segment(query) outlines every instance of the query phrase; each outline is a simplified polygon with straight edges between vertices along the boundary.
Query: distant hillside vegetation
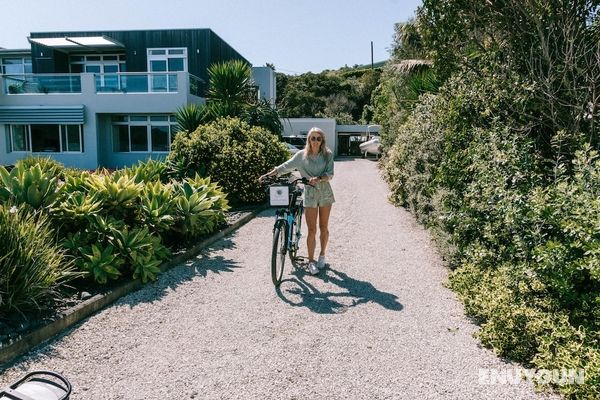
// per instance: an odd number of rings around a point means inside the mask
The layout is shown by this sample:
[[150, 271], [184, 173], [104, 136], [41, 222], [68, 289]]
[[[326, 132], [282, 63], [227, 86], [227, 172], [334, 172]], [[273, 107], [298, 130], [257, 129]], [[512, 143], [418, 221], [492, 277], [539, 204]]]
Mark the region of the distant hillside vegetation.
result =
[[370, 65], [366, 66], [344, 67], [337, 70], [328, 70], [318, 73], [307, 73], [295, 76], [277, 73], [277, 106], [282, 116], [291, 118], [310, 117], [316, 117], [335, 118], [339, 124], [369, 123], [372, 115], [370, 110], [371, 94], [379, 84], [382, 65], [386, 62], [379, 62], [373, 70]]

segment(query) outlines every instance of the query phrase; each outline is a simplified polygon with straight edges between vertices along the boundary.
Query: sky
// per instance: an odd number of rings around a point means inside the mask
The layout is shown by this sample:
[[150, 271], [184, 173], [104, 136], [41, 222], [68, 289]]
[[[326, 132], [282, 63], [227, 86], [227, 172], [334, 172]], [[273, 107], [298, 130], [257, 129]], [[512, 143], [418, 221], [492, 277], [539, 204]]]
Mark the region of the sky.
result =
[[387, 60], [394, 31], [394, 23], [411, 19], [422, 0], [0, 0], [3, 18], [0, 27], [0, 46], [9, 49], [30, 48], [27, 38], [31, 32], [104, 30], [175, 29], [210, 28], [256, 67], [272, 63], [278, 72], [297, 74], [371, 63], [371, 40], [375, 62]]

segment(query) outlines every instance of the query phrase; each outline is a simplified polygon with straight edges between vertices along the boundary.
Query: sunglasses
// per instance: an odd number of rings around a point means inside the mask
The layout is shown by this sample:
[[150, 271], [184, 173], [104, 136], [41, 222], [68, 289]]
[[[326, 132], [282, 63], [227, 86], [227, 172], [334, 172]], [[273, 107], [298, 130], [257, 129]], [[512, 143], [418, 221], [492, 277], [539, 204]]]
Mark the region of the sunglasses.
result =
[[323, 139], [319, 136], [313, 136], [309, 139], [312, 141], [316, 141], [319, 142]]

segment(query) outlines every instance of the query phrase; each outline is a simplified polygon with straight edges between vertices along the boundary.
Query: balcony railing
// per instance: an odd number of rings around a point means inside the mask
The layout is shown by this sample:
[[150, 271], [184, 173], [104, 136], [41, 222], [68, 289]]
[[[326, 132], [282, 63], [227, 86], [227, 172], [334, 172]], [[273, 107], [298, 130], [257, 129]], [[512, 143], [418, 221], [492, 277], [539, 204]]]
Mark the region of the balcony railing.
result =
[[206, 87], [206, 82], [202, 79], [191, 74], [189, 74], [189, 90], [190, 94], [200, 97], [204, 97], [207, 88]]
[[29, 94], [68, 93], [81, 93], [81, 76], [78, 74], [23, 74], [19, 75], [2, 75], [4, 90], [6, 94]]
[[132, 73], [108, 73], [94, 74], [90, 73], [74, 74], [26, 74], [0, 75], [2, 81], [5, 94], [14, 95], [22, 94], [75, 93], [90, 92], [101, 93], [176, 93], [187, 89], [188, 93], [200, 97], [204, 97], [206, 90], [206, 81], [186, 72], [166, 72], [140, 73], [134, 72]]
[[112, 93], [116, 92], [129, 93], [155, 93], [178, 92], [177, 77], [177, 73], [108, 73], [106, 74], [94, 74], [96, 90], [99, 93]]

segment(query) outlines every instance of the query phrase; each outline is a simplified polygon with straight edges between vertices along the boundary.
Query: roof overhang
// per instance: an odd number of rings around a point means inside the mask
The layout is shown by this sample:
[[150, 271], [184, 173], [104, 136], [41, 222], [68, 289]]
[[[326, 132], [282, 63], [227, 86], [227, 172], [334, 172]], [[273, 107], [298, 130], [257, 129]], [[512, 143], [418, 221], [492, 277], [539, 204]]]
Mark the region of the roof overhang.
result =
[[31, 42], [58, 50], [64, 52], [87, 50], [93, 50], [98, 51], [106, 49], [111, 49], [124, 48], [123, 44], [111, 38], [104, 36], [89, 36], [79, 37], [66, 36], [62, 37], [34, 38], [29, 37], [28, 40]]

